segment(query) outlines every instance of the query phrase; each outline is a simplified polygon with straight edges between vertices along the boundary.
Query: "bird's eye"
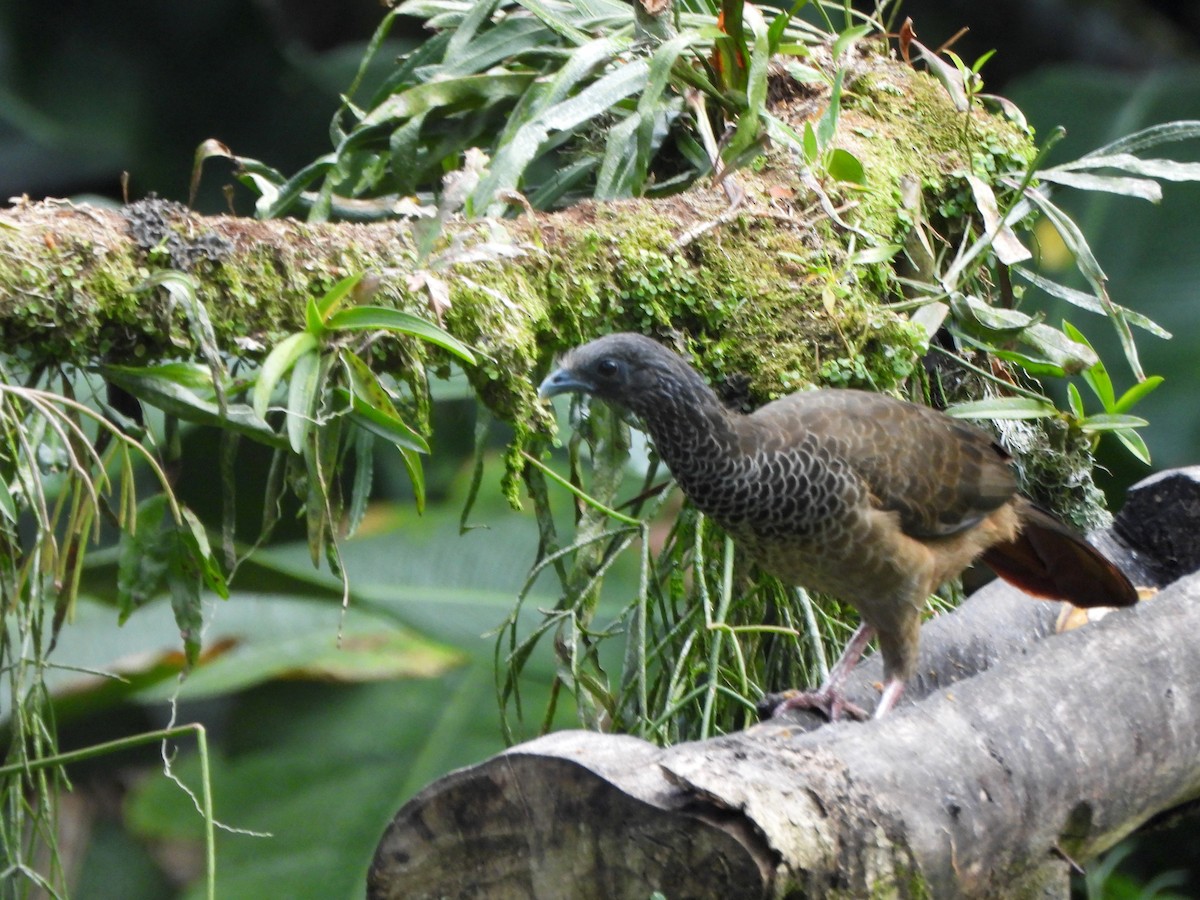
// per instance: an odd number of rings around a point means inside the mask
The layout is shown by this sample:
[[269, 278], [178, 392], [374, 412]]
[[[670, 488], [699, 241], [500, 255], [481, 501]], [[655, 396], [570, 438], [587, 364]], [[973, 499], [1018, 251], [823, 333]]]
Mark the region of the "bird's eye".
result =
[[600, 360], [597, 364], [596, 370], [599, 375], [605, 378], [611, 378], [617, 375], [620, 368], [619, 364], [616, 360], [609, 358]]

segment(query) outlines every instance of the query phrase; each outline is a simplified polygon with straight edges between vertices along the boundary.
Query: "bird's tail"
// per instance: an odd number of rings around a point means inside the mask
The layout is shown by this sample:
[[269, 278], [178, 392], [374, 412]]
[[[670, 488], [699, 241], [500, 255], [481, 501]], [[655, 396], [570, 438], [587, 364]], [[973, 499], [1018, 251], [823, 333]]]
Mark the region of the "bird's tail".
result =
[[1064, 600], [1080, 607], [1113, 606], [1130, 606], [1138, 601], [1137, 590], [1117, 566], [1084, 540], [1080, 535], [1028, 501], [1020, 503], [1018, 510], [1023, 528], [1013, 541], [992, 546], [982, 556], [982, 561], [1001, 577], [1030, 594], [1048, 599]]

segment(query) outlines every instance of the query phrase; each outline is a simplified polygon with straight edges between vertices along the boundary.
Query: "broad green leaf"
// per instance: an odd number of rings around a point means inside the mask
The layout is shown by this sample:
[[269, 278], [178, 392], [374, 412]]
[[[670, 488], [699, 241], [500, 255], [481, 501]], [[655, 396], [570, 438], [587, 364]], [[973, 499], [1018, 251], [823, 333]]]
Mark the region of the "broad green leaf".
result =
[[117, 598], [120, 623], [126, 621], [132, 613], [155, 597], [161, 588], [169, 563], [168, 543], [172, 538], [164, 523], [171, 517], [165, 494], [156, 494], [138, 504], [136, 531], [122, 533], [119, 547], [117, 581]]
[[406, 312], [378, 306], [360, 306], [338, 312], [331, 316], [327, 324], [329, 330], [383, 330], [416, 336], [453, 354], [468, 364], [474, 365], [476, 361], [474, 354], [469, 347], [432, 322]]
[[951, 305], [959, 321], [960, 326], [977, 331], [979, 326], [986, 331], [1002, 337], [1017, 337], [1036, 322], [1036, 318], [1018, 310], [1001, 307], [995, 307], [974, 296], [960, 295], [951, 296]]
[[119, 620], [124, 623], [134, 611], [161, 594], [165, 587], [171, 597], [173, 611], [183, 640], [188, 664], [193, 664], [199, 655], [201, 624], [200, 589], [205, 585], [223, 597], [229, 596], [224, 578], [210, 548], [202, 525], [189, 510], [182, 509], [183, 523], [177, 523], [172, 516], [165, 494], [157, 494], [139, 504], [136, 532], [122, 534], [118, 558], [118, 592]]
[[320, 386], [321, 356], [313, 350], [300, 356], [294, 364], [289, 384], [289, 395], [286, 420], [286, 428], [292, 450], [296, 453], [302, 452], [308, 433], [314, 422], [315, 409]]
[[252, 403], [255, 414], [264, 420], [270, 400], [279, 381], [303, 354], [315, 351], [318, 345], [318, 339], [311, 333], [307, 331], [291, 334], [274, 347], [265, 360], [257, 378], [252, 395]]
[[945, 409], [947, 415], [960, 418], [991, 419], [1030, 419], [1050, 417], [1058, 414], [1057, 409], [1050, 402], [1022, 397], [1001, 397], [957, 404]]
[[865, 169], [859, 159], [845, 149], [838, 147], [831, 152], [827, 168], [829, 175], [839, 181], [861, 185], [866, 185]]

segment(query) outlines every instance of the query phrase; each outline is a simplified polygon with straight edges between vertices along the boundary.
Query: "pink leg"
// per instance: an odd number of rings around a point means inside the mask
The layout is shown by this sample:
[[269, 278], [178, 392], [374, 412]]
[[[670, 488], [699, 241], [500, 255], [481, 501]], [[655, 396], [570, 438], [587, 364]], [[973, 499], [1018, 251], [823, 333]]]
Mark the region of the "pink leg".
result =
[[887, 682], [872, 718], [877, 719], [881, 718], [894, 707], [904, 690], [905, 684], [902, 680], [894, 677]]
[[[771, 715], [777, 717], [788, 710], [802, 708], [815, 709], [821, 712], [831, 721], [838, 721], [844, 713], [859, 720], [868, 718], [867, 714], [859, 707], [846, 701], [844, 694], [844, 683], [860, 660], [875, 633], [875, 628], [863, 622], [852, 637], [823, 685], [818, 690], [793, 693], [775, 707]], [[876, 716], [882, 715], [877, 709]]]

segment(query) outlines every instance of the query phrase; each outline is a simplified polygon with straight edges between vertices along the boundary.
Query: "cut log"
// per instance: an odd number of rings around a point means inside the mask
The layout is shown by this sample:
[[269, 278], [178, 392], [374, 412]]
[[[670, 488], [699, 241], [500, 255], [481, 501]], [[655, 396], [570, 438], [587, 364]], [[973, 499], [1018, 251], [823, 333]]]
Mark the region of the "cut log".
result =
[[[1152, 599], [1067, 633], [1054, 634], [1057, 605], [1033, 602], [1009, 586], [995, 583], [926, 627], [921, 672], [907, 704], [880, 721], [813, 727], [808, 719], [764, 723], [737, 734], [661, 749], [631, 737], [566, 731], [529, 742], [431, 784], [401, 809], [381, 841], [369, 879], [369, 897], [638, 898], [820, 896], [1067, 897], [1069, 861], [1090, 859], [1157, 815], [1200, 798], [1200, 641], [1200, 574], [1179, 579]], [[1134, 533], [1178, 533], [1165, 527], [1136, 532], [1118, 524], [1107, 548], [1113, 554]], [[855, 688], [870, 706], [872, 670], [865, 665]], [[1124, 545], [1145, 562], [1156, 548]]]

